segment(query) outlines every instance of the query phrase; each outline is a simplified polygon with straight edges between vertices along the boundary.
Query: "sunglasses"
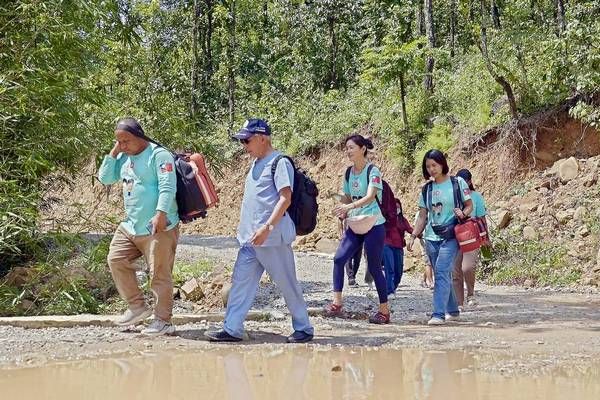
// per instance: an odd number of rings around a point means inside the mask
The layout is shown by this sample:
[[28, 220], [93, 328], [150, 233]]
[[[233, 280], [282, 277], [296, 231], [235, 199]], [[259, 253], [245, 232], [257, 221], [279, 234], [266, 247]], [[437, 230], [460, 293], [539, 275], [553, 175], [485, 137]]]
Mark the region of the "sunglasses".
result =
[[239, 139], [240, 143], [247, 145], [250, 141], [249, 139], [240, 139], [240, 141]]

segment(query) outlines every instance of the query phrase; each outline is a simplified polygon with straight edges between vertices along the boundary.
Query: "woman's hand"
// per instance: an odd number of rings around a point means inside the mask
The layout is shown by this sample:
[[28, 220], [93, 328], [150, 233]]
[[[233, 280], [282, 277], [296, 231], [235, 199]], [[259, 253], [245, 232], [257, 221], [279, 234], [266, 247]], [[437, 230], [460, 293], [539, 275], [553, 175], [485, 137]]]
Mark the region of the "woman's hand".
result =
[[342, 204], [334, 207], [333, 211], [334, 215], [338, 217], [338, 218], [345, 219], [349, 211], [353, 208], [354, 208], [352, 204]]
[[411, 234], [408, 240], [407, 245], [407, 250], [410, 252], [412, 252], [413, 247], [415, 239], [415, 237]]
[[454, 213], [457, 218], [461, 220], [466, 219], [467, 217], [462, 210], [458, 208], [454, 208]]

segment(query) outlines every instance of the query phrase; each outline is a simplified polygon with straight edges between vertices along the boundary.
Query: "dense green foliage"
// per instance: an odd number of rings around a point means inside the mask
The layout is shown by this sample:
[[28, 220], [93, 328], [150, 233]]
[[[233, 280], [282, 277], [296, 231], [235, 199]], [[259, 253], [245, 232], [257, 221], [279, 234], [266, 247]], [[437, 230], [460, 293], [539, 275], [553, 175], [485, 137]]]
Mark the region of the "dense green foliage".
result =
[[[600, 0], [377, 0], [14, 0], [0, 4], [0, 270], [21, 261], [40, 247], [35, 226], [43, 176], [58, 168], [74, 168], [84, 157], [110, 149], [112, 125], [119, 116], [131, 115], [140, 119], [148, 134], [173, 147], [203, 150], [210, 158], [223, 160], [238, 150], [227, 137], [247, 116], [264, 116], [272, 123], [279, 145], [291, 152], [303, 152], [320, 145], [339, 142], [339, 138], [357, 129], [375, 135], [399, 164], [409, 169], [427, 146], [449, 147], [456, 141], [456, 133], [474, 134], [486, 128], [559, 102], [577, 93], [591, 99], [600, 86]], [[572, 113], [595, 125], [600, 119], [599, 109], [584, 102], [573, 108]]]

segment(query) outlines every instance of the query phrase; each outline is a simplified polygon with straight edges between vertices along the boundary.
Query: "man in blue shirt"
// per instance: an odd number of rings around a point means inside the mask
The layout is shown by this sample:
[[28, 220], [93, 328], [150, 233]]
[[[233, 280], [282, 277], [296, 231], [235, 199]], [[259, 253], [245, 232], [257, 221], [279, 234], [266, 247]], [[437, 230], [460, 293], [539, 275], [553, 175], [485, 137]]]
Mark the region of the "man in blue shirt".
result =
[[271, 143], [271, 131], [269, 125], [262, 119], [251, 119], [246, 121], [242, 129], [234, 137], [240, 141], [249, 155], [256, 158], [246, 179], [237, 238], [241, 246], [234, 267], [231, 289], [229, 295], [223, 330], [207, 332], [206, 336], [212, 341], [222, 341], [233, 342], [242, 340], [244, 332], [243, 323], [254, 300], [261, 276], [266, 270], [281, 291], [291, 315], [294, 333], [286, 340], [291, 343], [302, 343], [312, 340], [314, 332], [309, 320], [305, 301], [296, 277], [294, 254], [291, 245], [295, 238], [295, 225], [286, 211], [291, 203], [294, 172], [291, 163], [285, 158], [279, 159], [274, 175], [271, 169], [273, 161], [280, 153], [274, 150]]
[[176, 176], [173, 156], [170, 152], [150, 142], [139, 123], [133, 117], [120, 120], [115, 131], [116, 142], [109, 155], [105, 156], [98, 174], [101, 183], [107, 185], [122, 182], [126, 218], [117, 229], [112, 240], [107, 260], [116, 286], [122, 298], [127, 302], [129, 307], [125, 314], [116, 321], [118, 325], [131, 325], [141, 322], [154, 312], [146, 305], [143, 294], [137, 283], [133, 261], [143, 255], [149, 265], [152, 277], [151, 288], [155, 296], [154, 320], [142, 333], [150, 335], [172, 334], [174, 330], [171, 321], [173, 301], [172, 296], [173, 287], [172, 273], [178, 237], [178, 226], [179, 220], [176, 201]]

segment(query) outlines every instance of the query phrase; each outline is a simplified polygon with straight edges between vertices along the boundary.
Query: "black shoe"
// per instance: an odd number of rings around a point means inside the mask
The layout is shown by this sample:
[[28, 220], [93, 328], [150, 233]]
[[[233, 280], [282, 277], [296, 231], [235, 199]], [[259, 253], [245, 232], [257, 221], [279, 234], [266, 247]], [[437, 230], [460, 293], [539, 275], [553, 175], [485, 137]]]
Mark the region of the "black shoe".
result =
[[305, 343], [313, 340], [313, 336], [312, 334], [308, 334], [302, 331], [295, 331], [294, 333], [287, 338], [287, 342], [290, 343]]
[[229, 334], [224, 330], [219, 330], [221, 331], [209, 331], [205, 332], [205, 336], [211, 341], [218, 342], [237, 342], [242, 341], [242, 338], [240, 338], [233, 336]]
[[349, 279], [348, 281], [348, 285], [351, 287], [356, 287], [359, 285], [357, 284], [355, 279]]

